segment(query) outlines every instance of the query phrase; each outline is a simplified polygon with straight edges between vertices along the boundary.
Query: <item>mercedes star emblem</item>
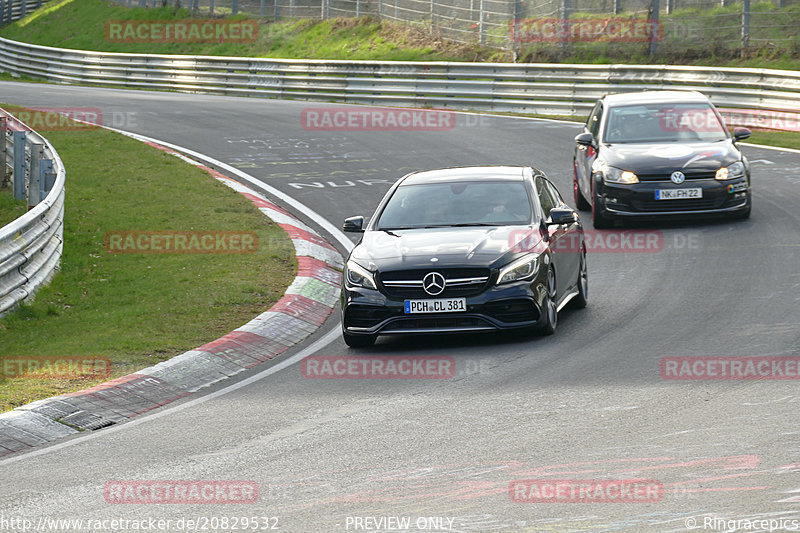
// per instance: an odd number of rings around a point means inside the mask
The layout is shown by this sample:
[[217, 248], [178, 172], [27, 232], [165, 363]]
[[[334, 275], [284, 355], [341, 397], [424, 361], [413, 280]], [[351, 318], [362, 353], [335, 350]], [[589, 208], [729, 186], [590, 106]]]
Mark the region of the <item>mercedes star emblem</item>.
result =
[[423, 279], [423, 288], [428, 295], [435, 296], [440, 294], [444, 291], [445, 285], [445, 279], [443, 275], [437, 272], [429, 272]]

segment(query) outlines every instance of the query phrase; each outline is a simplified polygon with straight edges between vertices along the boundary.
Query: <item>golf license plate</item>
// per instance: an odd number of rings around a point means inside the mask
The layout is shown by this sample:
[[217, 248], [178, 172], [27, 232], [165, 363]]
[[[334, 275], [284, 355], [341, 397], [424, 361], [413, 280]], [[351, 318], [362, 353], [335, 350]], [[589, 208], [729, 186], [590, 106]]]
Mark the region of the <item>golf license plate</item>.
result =
[[655, 190], [655, 199], [658, 200], [687, 199], [697, 199], [702, 198], [702, 188], [680, 188], [682, 189], [677, 189]]
[[429, 313], [437, 313], [460, 312], [466, 311], [466, 298], [449, 298], [446, 299], [404, 300], [404, 310], [405, 314]]

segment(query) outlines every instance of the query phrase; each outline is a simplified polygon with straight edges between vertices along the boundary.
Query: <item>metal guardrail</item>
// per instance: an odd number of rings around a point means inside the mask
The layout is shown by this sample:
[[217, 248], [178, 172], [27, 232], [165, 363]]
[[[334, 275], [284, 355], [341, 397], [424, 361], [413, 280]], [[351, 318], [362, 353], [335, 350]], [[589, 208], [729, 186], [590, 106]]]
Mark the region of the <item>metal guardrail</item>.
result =
[[0, 38], [0, 70], [59, 83], [170, 90], [184, 92], [383, 105], [447, 108], [576, 116], [586, 115], [595, 100], [605, 93], [660, 88], [693, 89], [706, 93], [718, 107], [795, 113], [800, 111], [800, 71], [739, 68], [715, 68], [687, 66], [544, 64], [307, 60], [114, 53], [73, 50], [29, 44]]
[[2, 125], [2, 163], [0, 167], [0, 177], [5, 176], [10, 168], [16, 197], [27, 195], [30, 209], [27, 213], [0, 229], [0, 316], [22, 301], [33, 296], [36, 290], [50, 279], [59, 265], [63, 246], [63, 222], [65, 187], [65, 169], [59, 156], [51, 144], [43, 137], [5, 111], [0, 108], [0, 121]]
[[43, 5], [48, 0], [0, 0], [0, 26], [24, 17], [29, 13]]

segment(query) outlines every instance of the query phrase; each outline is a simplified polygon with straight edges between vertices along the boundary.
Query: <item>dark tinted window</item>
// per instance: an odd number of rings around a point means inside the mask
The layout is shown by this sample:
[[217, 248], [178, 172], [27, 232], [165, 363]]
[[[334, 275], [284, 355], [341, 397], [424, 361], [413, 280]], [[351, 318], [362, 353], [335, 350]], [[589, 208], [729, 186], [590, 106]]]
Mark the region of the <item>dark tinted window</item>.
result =
[[400, 186], [394, 193], [381, 213], [377, 229], [406, 229], [430, 226], [475, 225], [509, 225], [530, 223], [532, 215], [530, 202], [526, 187], [522, 181], [462, 181], [458, 182], [431, 183]]
[[600, 123], [602, 115], [603, 109], [602, 104], [598, 102], [592, 112], [586, 124], [586, 128], [596, 137], [599, 135], [600, 129]]
[[545, 181], [541, 178], [537, 178], [536, 181], [538, 196], [545, 218], [550, 217], [550, 210], [557, 205], [556, 200], [552, 197]]
[[545, 180], [546, 185], [547, 189], [554, 201], [554, 207], [557, 207], [566, 203], [563, 199], [558, 191], [554, 185], [550, 181]]
[[619, 106], [609, 109], [605, 129], [604, 142], [617, 143], [696, 141], [711, 142], [726, 139], [726, 131], [710, 104], [701, 103], [661, 103]]

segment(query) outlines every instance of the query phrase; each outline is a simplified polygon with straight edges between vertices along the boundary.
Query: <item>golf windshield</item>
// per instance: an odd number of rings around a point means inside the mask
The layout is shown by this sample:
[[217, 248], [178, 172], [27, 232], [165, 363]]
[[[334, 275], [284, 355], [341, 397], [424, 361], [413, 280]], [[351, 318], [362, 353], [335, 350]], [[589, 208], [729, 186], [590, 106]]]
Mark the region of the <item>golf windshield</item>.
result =
[[716, 142], [727, 138], [726, 131], [718, 116], [710, 105], [701, 103], [690, 103], [682, 104], [670, 103], [668, 104], [652, 104], [621, 106], [611, 108], [607, 116], [605, 129], [604, 142], [611, 143], [685, 142]]

